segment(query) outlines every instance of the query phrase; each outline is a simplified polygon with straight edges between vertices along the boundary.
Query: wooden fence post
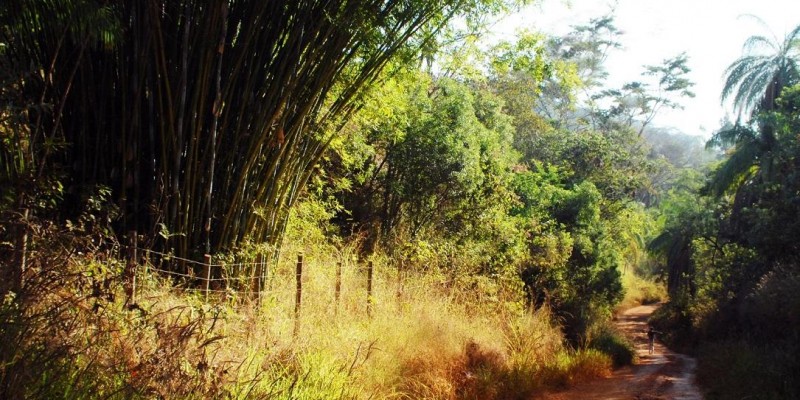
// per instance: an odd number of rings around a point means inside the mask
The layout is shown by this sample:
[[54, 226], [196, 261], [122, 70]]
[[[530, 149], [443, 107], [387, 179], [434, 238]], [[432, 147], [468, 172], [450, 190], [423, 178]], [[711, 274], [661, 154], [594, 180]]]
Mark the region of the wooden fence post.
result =
[[210, 290], [211, 268], [211, 254], [204, 254], [204, 260], [203, 269], [204, 269], [203, 273], [205, 282], [204, 287], [205, 297], [205, 301], [208, 302], [209, 290]]
[[18, 241], [19, 241], [17, 249], [19, 253], [17, 259], [18, 265], [14, 274], [12, 285], [12, 290], [18, 293], [23, 288], [27, 271], [27, 257], [29, 236], [28, 231], [28, 221], [30, 214], [30, 208], [25, 208], [22, 214], [22, 221], [18, 226], [19, 230], [18, 235]]
[[404, 266], [404, 261], [401, 257], [397, 266], [397, 285], [396, 296], [399, 303], [402, 303], [403, 291], [403, 275], [402, 277]]
[[144, 275], [145, 279], [149, 278], [149, 266], [151, 258], [150, 250], [146, 248], [144, 258], [144, 272], [143, 277]]
[[126, 303], [131, 304], [135, 303], [136, 281], [136, 269], [138, 262], [137, 256], [138, 238], [136, 229], [128, 232], [129, 243], [128, 252], [128, 260], [125, 272], [126, 284], [127, 288], [126, 293], [127, 296]]
[[341, 289], [341, 283], [342, 263], [340, 260], [337, 264], [336, 269], [335, 292], [335, 313], [338, 313], [339, 303], [340, 303]]
[[373, 296], [373, 260], [368, 261], [367, 280], [367, 314], [370, 318], [372, 314]]
[[263, 254], [259, 253], [256, 258], [256, 265], [255, 272], [253, 278], [253, 290], [255, 293], [257, 304], [260, 304], [260, 299], [263, 288], [263, 276], [264, 258]]
[[297, 257], [296, 272], [296, 286], [295, 309], [295, 320], [293, 336], [297, 336], [299, 330], [301, 309], [302, 293], [302, 283], [303, 261], [303, 254], [299, 253]]

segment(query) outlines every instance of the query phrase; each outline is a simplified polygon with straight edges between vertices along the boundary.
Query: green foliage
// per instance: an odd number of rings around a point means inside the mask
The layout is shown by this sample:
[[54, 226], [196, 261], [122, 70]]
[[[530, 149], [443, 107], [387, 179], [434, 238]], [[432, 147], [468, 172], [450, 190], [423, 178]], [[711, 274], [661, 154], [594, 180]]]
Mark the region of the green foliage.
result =
[[790, 32], [780, 41], [773, 35], [769, 37], [758, 35], [752, 36], [745, 41], [742, 52], [749, 53], [734, 61], [726, 70], [726, 81], [721, 95], [723, 102], [733, 96], [733, 105], [740, 118], [754, 116], [759, 112], [773, 109], [776, 101], [783, 89], [797, 83], [800, 78], [800, 70], [797, 65], [799, 56], [797, 42], [800, 37], [800, 25]]
[[492, 49], [493, 56], [490, 61], [493, 73], [499, 79], [511, 75], [523, 76], [534, 82], [541, 82], [551, 76], [551, 67], [547, 58], [544, 36], [528, 31], [522, 31], [517, 34], [516, 43], [501, 42]]
[[698, 356], [698, 381], [704, 388], [704, 395], [709, 400], [737, 398], [748, 398], [770, 400], [794, 398], [800, 396], [800, 384], [796, 372], [800, 366], [798, 360], [800, 349], [796, 341], [756, 345], [744, 340], [714, 342], [701, 346]]
[[654, 322], [658, 328], [667, 332], [665, 339], [677, 345], [692, 347], [699, 355], [698, 378], [705, 387], [709, 398], [751, 397], [756, 398], [790, 398], [798, 395], [798, 382], [783, 377], [795, 376], [798, 332], [796, 327], [798, 270], [796, 237], [800, 231], [797, 217], [800, 205], [797, 195], [800, 185], [796, 160], [799, 153], [798, 86], [790, 86], [797, 80], [795, 42], [799, 30], [795, 28], [781, 45], [756, 35], [746, 42], [746, 49], [762, 46], [770, 47], [772, 54], [744, 56], [729, 67], [723, 99], [734, 96], [734, 105], [740, 114], [752, 112], [752, 121], [727, 125], [714, 135], [707, 146], [725, 149], [726, 157], [710, 174], [707, 184], [699, 191], [696, 182], [669, 193], [659, 206], [665, 223], [662, 232], [651, 241], [650, 249], [664, 257], [671, 299], [657, 314]]
[[614, 130], [605, 132], [586, 129], [575, 131], [556, 130], [551, 127], [543, 133], [517, 131], [517, 135], [535, 135], [535, 138], [522, 139], [518, 137], [515, 141], [525, 146], [536, 145], [538, 150], [525, 154], [524, 160], [529, 163], [536, 161], [556, 166], [567, 176], [570, 183], [579, 184], [584, 181], [591, 181], [608, 201], [602, 204], [604, 213], [612, 204], [621, 204], [634, 197], [636, 193], [643, 190], [648, 179], [648, 173], [653, 169], [653, 164], [647, 157], [646, 146], [633, 130], [626, 129]]
[[591, 182], [586, 181], [568, 190], [562, 182], [554, 181], [558, 170], [541, 168], [540, 170], [520, 173], [516, 181], [516, 186], [525, 207], [517, 210], [520, 215], [529, 216], [528, 240], [529, 256], [522, 264], [520, 274], [531, 302], [538, 305], [549, 303], [556, 314], [565, 321], [565, 328], [569, 338], [575, 342], [587, 334], [591, 325], [603, 319], [613, 305], [623, 297], [619, 269], [621, 249], [617, 249], [610, 236], [600, 211], [601, 195]]
[[[511, 203], [512, 193], [508, 187], [516, 154], [511, 147], [511, 127], [509, 118], [501, 112], [502, 102], [490, 93], [447, 78], [433, 80], [419, 72], [409, 72], [393, 77], [374, 99], [367, 103], [355, 127], [365, 130], [353, 144], [343, 146], [339, 156], [332, 156], [330, 160], [350, 158], [360, 161], [349, 172], [332, 163], [328, 168], [332, 174], [352, 174], [352, 186], [335, 191], [343, 206], [339, 217], [343, 229], [366, 230], [369, 242], [402, 248], [403, 242], [436, 244], [440, 248], [459, 248], [479, 256], [473, 266], [489, 270], [502, 265], [503, 254], [514, 251], [515, 243], [508, 243], [507, 251], [496, 252], [488, 250], [491, 243], [514, 241], [514, 228], [506, 212]], [[382, 104], [396, 105], [387, 111]]]
[[313, 248], [323, 245], [334, 238], [336, 233], [336, 227], [329, 222], [333, 217], [335, 212], [339, 207], [334, 203], [332, 199], [325, 201], [312, 194], [310, 194], [297, 202], [296, 206], [293, 207], [288, 218], [284, 240], [295, 244], [301, 247]]
[[633, 364], [636, 358], [636, 351], [632, 342], [619, 332], [612, 327], [603, 325], [599, 328], [599, 332], [594, 333], [594, 334], [589, 342], [588, 346], [610, 356], [615, 367], [618, 367]]

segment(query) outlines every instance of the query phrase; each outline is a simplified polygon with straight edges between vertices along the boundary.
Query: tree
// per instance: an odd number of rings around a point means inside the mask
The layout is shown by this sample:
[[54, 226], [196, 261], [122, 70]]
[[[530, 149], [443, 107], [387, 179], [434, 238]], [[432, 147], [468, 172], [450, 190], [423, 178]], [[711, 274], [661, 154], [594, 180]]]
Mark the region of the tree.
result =
[[521, 264], [519, 273], [524, 285], [530, 302], [535, 306], [549, 305], [564, 323], [564, 331], [574, 344], [586, 336], [593, 324], [601, 320], [609, 313], [611, 306], [620, 300], [623, 294], [620, 270], [625, 256], [622, 243], [615, 243], [609, 223], [601, 211], [601, 204], [606, 201], [596, 187], [589, 181], [573, 184], [568, 183], [564, 171], [557, 168], [534, 163], [535, 170], [518, 172], [515, 176], [514, 185], [522, 203], [512, 211], [527, 220], [526, 229], [528, 256]]
[[[767, 112], [774, 109], [782, 90], [800, 79], [797, 63], [798, 39], [800, 39], [800, 25], [787, 35], [781, 43], [774, 35], [770, 38], [760, 35], [752, 36], [745, 41], [744, 52], [749, 53], [759, 49], [767, 49], [769, 53], [743, 56], [731, 64], [726, 70], [727, 78], [721, 96], [723, 101], [733, 96], [733, 104], [739, 115], [751, 113], [750, 117], [757, 122], [758, 112]], [[744, 181], [758, 170], [755, 166], [768, 166], [777, 143], [774, 126], [761, 124], [757, 129], [737, 122], [716, 132], [708, 143], [708, 147], [731, 148], [728, 159], [716, 170], [710, 188], [712, 193], [719, 196], [729, 189]]]
[[541, 94], [532, 103], [536, 112], [544, 117], [555, 127], [562, 129], [580, 129], [588, 113], [585, 106], [577, 103], [578, 93], [582, 92], [585, 97], [590, 97], [592, 92], [603, 86], [604, 82], [608, 75], [604, 63], [611, 51], [622, 48], [620, 37], [624, 34], [616, 27], [613, 12], [607, 15], [590, 19], [588, 23], [572, 27], [572, 31], [563, 36], [548, 39], [546, 45], [548, 60], [551, 66], [551, 73], [543, 82], [537, 82], [538, 90]]
[[555, 58], [566, 60], [573, 62], [578, 66], [579, 76], [587, 88], [599, 87], [608, 75], [605, 69], [604, 63], [609, 51], [623, 47], [618, 38], [623, 34], [614, 23], [613, 12], [607, 15], [590, 19], [589, 24], [574, 26], [572, 32], [562, 37], [552, 38], [550, 45], [551, 51]]
[[[773, 109], [782, 89], [795, 83], [800, 79], [800, 71], [797, 66], [800, 49], [800, 26], [797, 26], [784, 37], [781, 42], [773, 33], [771, 38], [761, 35], [752, 36], [746, 40], [743, 46], [743, 52], [747, 54], [732, 63], [725, 71], [726, 79], [721, 96], [723, 103], [733, 96], [733, 105], [739, 116]], [[756, 19], [763, 25], [763, 21]], [[763, 49], [763, 53], [756, 52]]]
[[[363, 147], [352, 151], [366, 155], [356, 157], [359, 161], [353, 167], [351, 186], [336, 192], [356, 229], [367, 231], [370, 244], [378, 241], [391, 247], [397, 238], [414, 241], [434, 237], [445, 239], [466, 238], [487, 225], [479, 222], [499, 206], [504, 214], [510, 197], [507, 183], [516, 155], [511, 148], [511, 128], [509, 117], [501, 112], [502, 103], [492, 94], [448, 78], [433, 79], [418, 71], [404, 75], [398, 74], [392, 79], [402, 82], [386, 85], [362, 111], [363, 125], [355, 128], [367, 131]], [[346, 148], [331, 161], [347, 158]], [[381, 118], [364, 117], [364, 113], [385, 115]], [[387, 103], [392, 105], [391, 109], [383, 110]], [[343, 175], [347, 171], [332, 171]], [[333, 170], [343, 167], [331, 165]]]
[[[53, 3], [72, 10], [62, 25], [51, 11], [50, 3], [27, 0], [3, 3], [3, 32], [14, 35], [0, 55], [4, 62], [31, 60], [35, 72], [13, 82], [36, 107], [29, 108], [22, 142], [30, 142], [34, 161], [33, 176], [49, 171], [63, 171], [69, 196], [78, 196], [98, 184], [110, 186], [123, 215], [116, 228], [125, 231], [135, 229], [153, 239], [155, 246], [185, 257], [233, 249], [246, 239], [279, 244], [289, 208], [299, 196], [331, 141], [358, 106], [362, 89], [373, 83], [384, 66], [392, 59], [413, 60], [419, 49], [429, 45], [433, 35], [455, 15], [480, 10], [488, 4], [501, 8], [513, 3], [499, 0], [399, 1], [357, 0], [339, 2], [321, 1], [165, 1], [161, 0], [96, 2], [88, 0], [61, 0]], [[107, 17], [118, 36], [110, 35], [108, 45], [95, 47], [96, 37], [84, 30], [70, 28], [93, 10]]]
[[594, 114], [599, 129], [605, 129], [616, 124], [622, 124], [628, 127], [638, 126], [639, 137], [643, 134], [646, 128], [663, 108], [678, 109], [683, 108], [678, 99], [685, 97], [694, 97], [691, 87], [695, 85], [686, 76], [690, 71], [688, 64], [688, 57], [684, 52], [674, 57], [666, 59], [659, 65], [646, 65], [642, 76], [648, 76], [655, 77], [656, 81], [655, 85], [648, 82], [636, 81], [624, 84], [621, 89], [610, 89], [604, 90], [592, 97], [593, 101], [601, 101], [608, 98], [613, 102], [608, 109], [598, 109]]

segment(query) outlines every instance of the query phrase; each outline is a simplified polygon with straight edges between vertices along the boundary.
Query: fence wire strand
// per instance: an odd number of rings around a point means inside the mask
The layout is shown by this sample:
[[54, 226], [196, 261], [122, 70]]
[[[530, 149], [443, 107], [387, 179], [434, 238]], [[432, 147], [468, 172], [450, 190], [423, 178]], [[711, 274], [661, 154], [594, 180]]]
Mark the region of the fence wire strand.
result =
[[[158, 268], [147, 259], [147, 272], [197, 281], [201, 284], [224, 283], [226, 287], [222, 289], [212, 288], [189, 288], [183, 287], [178, 289], [186, 292], [197, 293], [222, 293], [234, 295], [243, 294], [253, 294], [261, 292], [265, 289], [253, 290], [236, 290], [232, 287], [242, 287], [242, 283], [248, 283], [260, 280], [275, 279], [267, 274], [256, 274], [241, 276], [206, 277], [193, 273], [185, 273]], [[165, 253], [127, 245], [122, 244], [118, 246], [130, 249], [134, 249], [141, 254], [148, 254], [158, 256], [167, 261], [180, 261], [205, 268], [210, 268], [204, 272], [211, 274], [214, 267], [223, 270], [229, 267], [243, 267], [247, 266], [266, 267], [270, 262], [215, 263], [208, 264], [200, 261], [179, 257]], [[360, 274], [367, 274], [371, 269], [374, 273], [379, 269], [359, 262], [353, 264], [345, 261], [342, 265], [342, 272], [348, 271]], [[430, 287], [431, 283], [424, 283], [413, 285], [407, 285], [404, 279], [396, 283], [396, 292], [408, 292], [415, 291]], [[227, 284], [236, 282], [232, 285]]]

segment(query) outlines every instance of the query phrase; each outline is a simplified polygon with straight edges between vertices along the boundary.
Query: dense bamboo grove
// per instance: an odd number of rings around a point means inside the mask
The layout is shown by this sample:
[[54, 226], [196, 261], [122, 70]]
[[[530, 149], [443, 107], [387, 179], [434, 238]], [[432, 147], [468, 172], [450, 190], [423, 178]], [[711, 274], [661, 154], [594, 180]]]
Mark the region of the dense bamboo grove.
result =
[[175, 1], [153, 0], [99, 2], [87, 1], [22, 1], [5, 3], [3, 13], [14, 33], [4, 32], [10, 45], [2, 52], [3, 63], [24, 75], [4, 76], [18, 93], [3, 93], [27, 110], [30, 130], [17, 130], [15, 146], [7, 147], [5, 179], [20, 181], [20, 188], [57, 171], [69, 176], [65, 194], [78, 200], [99, 185], [109, 186], [121, 211], [120, 232], [135, 230], [155, 239], [154, 247], [172, 249], [179, 255], [191, 256], [233, 248], [245, 239], [276, 244], [288, 210], [343, 118], [354, 109], [360, 92], [394, 56], [425, 44], [427, 38], [418, 31], [433, 32], [467, 2], [357, 0], [353, 1]]

